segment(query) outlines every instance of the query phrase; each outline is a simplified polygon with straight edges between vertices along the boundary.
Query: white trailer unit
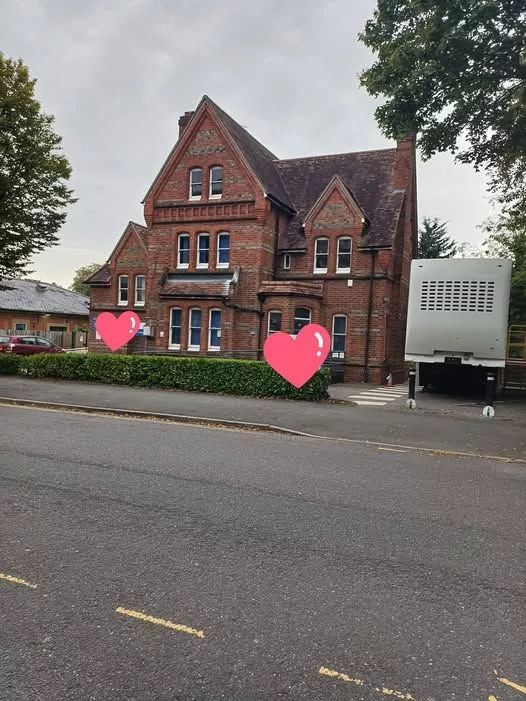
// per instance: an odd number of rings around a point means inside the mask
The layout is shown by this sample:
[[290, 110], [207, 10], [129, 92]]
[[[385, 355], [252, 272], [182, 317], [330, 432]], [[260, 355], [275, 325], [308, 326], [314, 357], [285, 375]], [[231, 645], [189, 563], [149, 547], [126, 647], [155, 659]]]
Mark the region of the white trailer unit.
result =
[[484, 382], [487, 372], [493, 370], [497, 377], [499, 368], [505, 367], [512, 261], [505, 259], [419, 259], [412, 261], [410, 277], [405, 359], [417, 363], [417, 384], [425, 387], [457, 383], [467, 379], [476, 383]]

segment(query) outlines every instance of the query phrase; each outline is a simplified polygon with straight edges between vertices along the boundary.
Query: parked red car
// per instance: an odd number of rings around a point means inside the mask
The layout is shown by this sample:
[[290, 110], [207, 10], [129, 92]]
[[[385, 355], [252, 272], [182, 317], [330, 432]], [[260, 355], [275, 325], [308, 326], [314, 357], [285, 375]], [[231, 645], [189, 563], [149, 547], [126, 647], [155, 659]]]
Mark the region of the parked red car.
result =
[[48, 340], [44, 338], [36, 336], [0, 336], [0, 352], [28, 355], [40, 353], [50, 353], [65, 352], [65, 350]]

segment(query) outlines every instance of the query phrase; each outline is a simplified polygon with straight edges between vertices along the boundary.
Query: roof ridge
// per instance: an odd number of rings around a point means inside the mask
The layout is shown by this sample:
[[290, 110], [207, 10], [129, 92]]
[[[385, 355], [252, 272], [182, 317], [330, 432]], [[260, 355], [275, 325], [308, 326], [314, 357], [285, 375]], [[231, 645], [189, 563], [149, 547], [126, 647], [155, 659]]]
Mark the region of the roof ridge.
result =
[[371, 149], [363, 151], [340, 152], [340, 153], [325, 154], [309, 156], [302, 156], [284, 159], [278, 159], [275, 161], [278, 165], [285, 162], [297, 161], [315, 159], [327, 159], [341, 156], [356, 155], [362, 155], [376, 153], [396, 152], [397, 148], [387, 148], [383, 149]]

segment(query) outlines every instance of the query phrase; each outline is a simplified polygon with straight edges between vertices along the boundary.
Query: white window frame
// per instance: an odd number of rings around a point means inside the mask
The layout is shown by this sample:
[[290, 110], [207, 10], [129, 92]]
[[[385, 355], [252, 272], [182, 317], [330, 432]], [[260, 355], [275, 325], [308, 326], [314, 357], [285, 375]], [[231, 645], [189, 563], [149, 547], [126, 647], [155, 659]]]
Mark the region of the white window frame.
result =
[[[230, 232], [218, 232], [216, 239], [217, 244], [216, 259], [216, 268], [228, 268], [230, 264], [230, 253], [231, 249], [230, 242]], [[225, 248], [220, 249], [220, 236], [228, 236], [228, 262], [219, 262], [220, 254], [220, 250], [226, 250]]]
[[[218, 165], [210, 167], [209, 182], [209, 199], [221, 199], [223, 192], [223, 175], [224, 171], [223, 166]], [[218, 194], [212, 194], [212, 186], [213, 182], [220, 182], [218, 181], [213, 181], [213, 173], [214, 169], [221, 169], [221, 192]]]
[[[202, 196], [203, 188], [203, 169], [199, 167], [194, 168], [190, 169], [189, 176], [189, 200], [201, 200]], [[198, 172], [202, 173], [201, 174], [201, 193], [198, 195], [193, 195], [192, 192], [193, 192], [192, 188], [193, 184], [192, 178], [193, 174]]]
[[[205, 232], [198, 233], [197, 241], [196, 262], [196, 268], [201, 269], [208, 269], [210, 262], [210, 242], [211, 238], [209, 233]], [[207, 237], [208, 241], [208, 263], [199, 263], [200, 245], [200, 241], [203, 237]]]
[[188, 351], [200, 351], [201, 346], [200, 345], [200, 341], [198, 346], [191, 344], [191, 339], [192, 333], [191, 335], [192, 328], [198, 328], [196, 327], [192, 327], [192, 314], [195, 310], [200, 312], [200, 323], [199, 330], [200, 334], [199, 337], [201, 340], [202, 328], [202, 320], [203, 314], [201, 308], [194, 307], [189, 310], [188, 323], [188, 343], [187, 347]]
[[[315, 239], [314, 252], [314, 265], [313, 272], [317, 274], [326, 274], [328, 271], [329, 254], [330, 252], [329, 237], [320, 237]], [[317, 255], [326, 255], [327, 259], [327, 263], [326, 267], [322, 268], [317, 267]], [[322, 241], [327, 242], [327, 253], [318, 254], [318, 244]]]
[[[213, 308], [209, 310], [208, 336], [208, 350], [215, 352], [220, 351], [221, 347], [221, 342], [222, 320], [222, 310], [219, 308]], [[219, 329], [219, 346], [211, 346], [212, 330], [211, 322], [212, 320], [212, 312], [219, 312], [220, 316], [220, 326], [213, 329]]]
[[[283, 315], [282, 311], [277, 309], [275, 310], [270, 310], [268, 311], [267, 320], [267, 337], [271, 336], [273, 334], [278, 333], [282, 331], [282, 327]], [[279, 331], [271, 330], [270, 325], [271, 314], [279, 314], [280, 316], [280, 327]]]
[[[129, 275], [123, 274], [118, 276], [118, 306], [128, 306], [129, 302]], [[123, 289], [121, 285], [121, 279], [127, 279], [126, 294], [126, 300], [121, 300], [121, 293]]]
[[[177, 253], [177, 268], [182, 269], [186, 269], [189, 267], [190, 257], [190, 236], [187, 232], [178, 234]], [[188, 263], [181, 263], [181, 247], [180, 242], [183, 237], [188, 238], [188, 249], [184, 249], [188, 251]]]
[[299, 319], [303, 317], [297, 317], [296, 314], [296, 309], [304, 309], [308, 310], [309, 313], [308, 322], [302, 326], [302, 327], [312, 323], [312, 309], [305, 307], [295, 307], [294, 310], [293, 329], [292, 334], [291, 334], [293, 338], [295, 338], [299, 332], [295, 332], [296, 323], [295, 323], [297, 318]]
[[[343, 314], [334, 314], [332, 320], [331, 343], [331, 352], [333, 357], [338, 357], [343, 358], [345, 355], [345, 348], [347, 336], [347, 315]], [[338, 318], [343, 318], [345, 321], [345, 329], [344, 334], [338, 333], [337, 336], [343, 336], [344, 340], [344, 351], [334, 351], [335, 327], [335, 320]]]
[[290, 270], [291, 266], [291, 258], [290, 254], [285, 254], [283, 258], [283, 269], [286, 270]]
[[[172, 343], [172, 328], [180, 328], [180, 342], [182, 339], [183, 317], [183, 312], [182, 308], [178, 307], [170, 307], [169, 328], [169, 332], [168, 345], [169, 349], [176, 350], [180, 350], [181, 346], [181, 343], [177, 344]], [[172, 323], [172, 311], [180, 311], [180, 327], [174, 327]]]
[[[352, 257], [352, 238], [348, 236], [338, 237], [336, 257], [336, 273], [351, 273]], [[343, 241], [350, 241], [350, 250], [348, 254], [344, 253], [340, 255], [349, 255], [349, 267], [342, 268], [339, 264], [340, 250], [340, 243]]]
[[[146, 275], [142, 274], [135, 275], [134, 290], [134, 306], [139, 307], [144, 307], [146, 298]], [[143, 289], [143, 300], [139, 302], [137, 293], [138, 291], [138, 281], [141, 277], [144, 281]]]

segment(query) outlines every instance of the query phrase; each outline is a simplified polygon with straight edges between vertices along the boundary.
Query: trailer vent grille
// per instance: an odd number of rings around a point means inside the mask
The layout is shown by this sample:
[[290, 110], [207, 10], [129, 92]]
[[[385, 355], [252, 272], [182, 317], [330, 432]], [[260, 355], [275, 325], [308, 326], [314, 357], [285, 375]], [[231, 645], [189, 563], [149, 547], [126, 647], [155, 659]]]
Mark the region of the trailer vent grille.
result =
[[469, 312], [493, 312], [495, 289], [495, 281], [459, 281], [430, 280], [422, 282], [420, 306], [420, 311]]

